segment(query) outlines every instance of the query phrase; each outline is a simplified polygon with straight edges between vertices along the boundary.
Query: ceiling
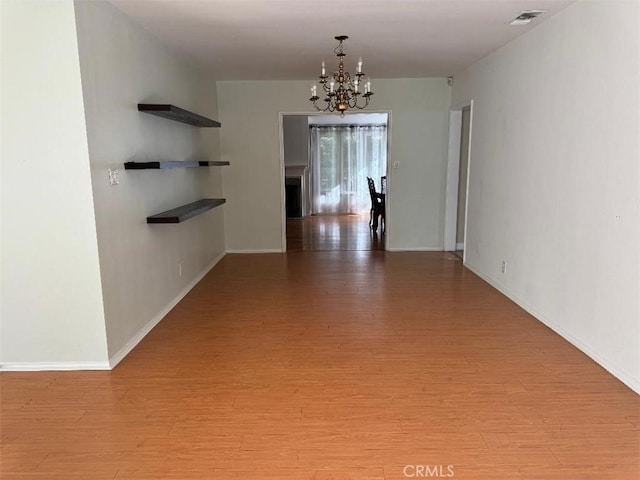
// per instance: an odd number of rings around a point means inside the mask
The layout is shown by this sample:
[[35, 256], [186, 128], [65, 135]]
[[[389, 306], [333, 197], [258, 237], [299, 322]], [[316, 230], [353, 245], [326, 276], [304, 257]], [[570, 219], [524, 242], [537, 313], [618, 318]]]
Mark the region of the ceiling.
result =
[[[313, 79], [319, 74], [321, 59], [326, 61], [328, 70], [333, 70], [337, 62], [333, 50], [337, 44], [333, 36], [345, 34], [350, 37], [345, 44], [347, 71], [353, 71], [359, 55], [364, 59], [363, 72], [374, 78], [445, 77], [456, 73], [549, 18], [576, 0], [196, 0], [110, 0], [113, 4], [164, 43], [211, 71], [217, 80], [256, 80]], [[527, 26], [509, 26], [511, 22], [522, 10], [548, 10]]]

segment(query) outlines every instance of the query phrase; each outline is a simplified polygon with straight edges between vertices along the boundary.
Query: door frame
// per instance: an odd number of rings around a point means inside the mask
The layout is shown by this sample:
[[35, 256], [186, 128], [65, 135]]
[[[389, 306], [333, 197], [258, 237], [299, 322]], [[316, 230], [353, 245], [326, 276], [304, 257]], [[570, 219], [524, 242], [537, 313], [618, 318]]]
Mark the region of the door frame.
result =
[[457, 215], [459, 184], [460, 161], [462, 130], [462, 110], [469, 107], [470, 111], [469, 130], [469, 138], [467, 156], [467, 182], [462, 188], [466, 190], [465, 211], [464, 239], [463, 264], [466, 260], [467, 244], [467, 234], [469, 190], [469, 181], [471, 173], [471, 144], [473, 124], [473, 100], [468, 100], [455, 105], [450, 108], [449, 127], [448, 157], [446, 186], [445, 209], [444, 251], [454, 251], [456, 247]]
[[[298, 116], [339, 115], [335, 113], [313, 111], [309, 112], [279, 112], [279, 135], [281, 196], [280, 200], [281, 220], [281, 248], [282, 252], [286, 252], [286, 220], [287, 222], [286, 209], [285, 176], [284, 151], [284, 141], [283, 120], [284, 116]], [[385, 251], [390, 244], [392, 225], [389, 221], [389, 212], [391, 208], [392, 200], [391, 191], [392, 179], [390, 174], [392, 170], [389, 165], [392, 165], [391, 156], [392, 130], [392, 112], [389, 110], [366, 110], [368, 111], [351, 112], [354, 114], [358, 113], [371, 114], [387, 114], [387, 163], [386, 167], [387, 185], [387, 191], [385, 200], [386, 204], [385, 233]]]

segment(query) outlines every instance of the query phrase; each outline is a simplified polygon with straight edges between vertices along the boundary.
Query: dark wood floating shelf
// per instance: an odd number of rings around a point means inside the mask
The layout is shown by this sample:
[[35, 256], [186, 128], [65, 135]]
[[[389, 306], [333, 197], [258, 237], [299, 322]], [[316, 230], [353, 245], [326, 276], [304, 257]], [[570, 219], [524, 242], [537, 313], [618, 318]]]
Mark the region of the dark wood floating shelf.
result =
[[125, 170], [150, 169], [163, 169], [188, 168], [218, 166], [225, 166], [230, 164], [226, 161], [153, 161], [151, 162], [127, 162], [124, 164]]
[[193, 217], [204, 213], [209, 210], [226, 203], [226, 199], [202, 199], [152, 216], [147, 217], [147, 224], [154, 224], [181, 223]]
[[145, 113], [151, 114], [179, 122], [199, 127], [218, 127], [222, 126], [219, 122], [169, 104], [138, 104], [138, 110]]

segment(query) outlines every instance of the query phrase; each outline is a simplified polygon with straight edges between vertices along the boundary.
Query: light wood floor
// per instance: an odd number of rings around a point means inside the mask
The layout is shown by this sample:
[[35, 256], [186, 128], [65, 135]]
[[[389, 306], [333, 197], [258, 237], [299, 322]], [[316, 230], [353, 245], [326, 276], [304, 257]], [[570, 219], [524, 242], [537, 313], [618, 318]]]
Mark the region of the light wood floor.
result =
[[410, 478], [440, 466], [445, 476], [452, 467], [455, 479], [636, 479], [639, 472], [639, 397], [572, 346], [461, 266], [460, 260], [447, 253], [394, 253], [357, 251], [226, 256], [113, 372], [1, 373], [1, 479], [155, 479], [392, 480]]
[[384, 250], [384, 235], [380, 226], [374, 233], [369, 226], [369, 214], [365, 215], [327, 215], [309, 216], [298, 219], [287, 219], [287, 251], [327, 251]]

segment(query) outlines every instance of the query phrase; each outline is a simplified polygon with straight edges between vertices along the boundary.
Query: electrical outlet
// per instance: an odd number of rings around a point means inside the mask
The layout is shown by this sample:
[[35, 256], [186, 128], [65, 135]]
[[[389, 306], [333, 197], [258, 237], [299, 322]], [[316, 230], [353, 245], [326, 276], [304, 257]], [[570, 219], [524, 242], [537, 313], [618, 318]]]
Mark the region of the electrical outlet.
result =
[[398, 161], [394, 161], [393, 164], [393, 169], [399, 169], [400, 165], [400, 162]]
[[108, 170], [109, 176], [109, 182], [110, 186], [112, 186], [119, 185], [120, 181], [120, 174], [119, 170], [115, 169], [114, 170], [110, 169]]
[[502, 262], [501, 269], [502, 274], [506, 274], [507, 270], [507, 263], [504, 259]]
[[180, 263], [182, 262], [178, 263], [178, 272], [180, 277], [182, 277], [183, 272], [182, 269], [182, 263]]

